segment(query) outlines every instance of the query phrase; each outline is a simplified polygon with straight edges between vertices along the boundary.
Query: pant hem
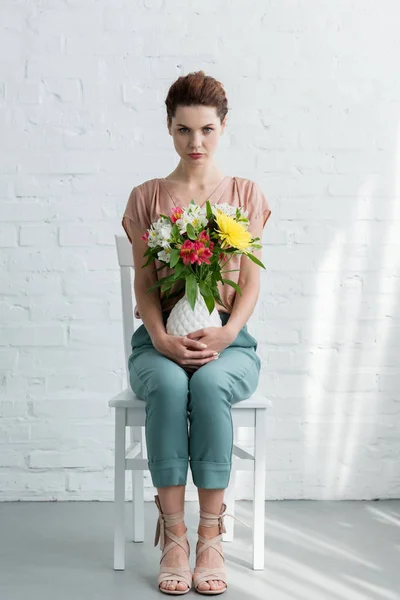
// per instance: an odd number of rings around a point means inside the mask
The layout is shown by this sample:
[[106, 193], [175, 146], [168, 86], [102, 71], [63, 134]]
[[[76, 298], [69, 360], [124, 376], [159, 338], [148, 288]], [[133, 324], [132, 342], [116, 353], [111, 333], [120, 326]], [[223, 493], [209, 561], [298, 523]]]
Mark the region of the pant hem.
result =
[[165, 487], [182, 485], [186, 485], [188, 468], [188, 459], [173, 459], [162, 461], [148, 462], [148, 466], [152, 477], [153, 486], [158, 488]]
[[231, 469], [231, 463], [222, 463], [203, 461], [190, 461], [190, 466], [194, 485], [199, 488], [210, 489], [224, 489], [228, 487]]

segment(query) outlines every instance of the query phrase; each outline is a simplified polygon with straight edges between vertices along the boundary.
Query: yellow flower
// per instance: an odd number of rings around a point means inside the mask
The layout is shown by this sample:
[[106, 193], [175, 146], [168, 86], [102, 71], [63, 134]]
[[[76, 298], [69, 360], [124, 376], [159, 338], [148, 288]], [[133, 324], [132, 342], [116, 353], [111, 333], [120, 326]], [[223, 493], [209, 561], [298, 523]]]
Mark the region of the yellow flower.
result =
[[215, 218], [218, 226], [217, 232], [221, 240], [222, 240], [221, 247], [224, 248], [231, 246], [244, 252], [250, 245], [252, 238], [251, 234], [248, 232], [242, 224], [236, 221], [231, 217], [217, 210]]

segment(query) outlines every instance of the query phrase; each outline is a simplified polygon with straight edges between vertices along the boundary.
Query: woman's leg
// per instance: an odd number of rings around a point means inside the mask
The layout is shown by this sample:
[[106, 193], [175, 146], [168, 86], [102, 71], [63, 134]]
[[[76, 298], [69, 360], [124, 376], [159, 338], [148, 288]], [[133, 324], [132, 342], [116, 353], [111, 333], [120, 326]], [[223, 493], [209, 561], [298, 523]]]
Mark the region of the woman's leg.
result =
[[129, 359], [130, 386], [138, 397], [146, 402], [146, 419], [145, 428], [148, 463], [154, 487], [186, 486], [188, 463], [188, 429], [187, 416], [188, 394], [188, 375], [180, 366], [161, 354], [151, 344], [134, 349]]
[[[228, 486], [231, 468], [233, 441], [233, 429], [231, 411], [232, 404], [249, 397], [256, 391], [260, 370], [260, 361], [253, 348], [239, 346], [241, 341], [247, 343], [249, 339], [247, 332], [243, 332], [245, 338], [237, 336], [236, 347], [232, 345], [222, 352], [219, 359], [203, 366], [194, 373], [189, 383], [189, 403], [190, 437], [189, 444], [190, 464], [194, 482], [198, 489], [200, 507], [203, 511], [219, 515], [224, 497], [224, 489]], [[223, 559], [213, 548], [210, 548], [200, 554], [195, 566], [216, 568], [223, 567]], [[199, 585], [199, 591], [225, 589], [224, 581], [211, 579]], [[218, 526], [206, 527], [199, 525], [198, 534], [206, 538], [212, 538], [219, 535]]]
[[[146, 402], [146, 442], [149, 467], [153, 483], [157, 488], [162, 511], [166, 516], [184, 510], [184, 499], [188, 465], [188, 430], [187, 415], [188, 393], [188, 375], [181, 367], [158, 352], [154, 347], [146, 331], [139, 328], [133, 337], [134, 346], [129, 361], [130, 384], [132, 389], [138, 397]], [[179, 545], [175, 545], [166, 554], [162, 561], [162, 567], [183, 566], [189, 568], [187, 555]], [[170, 580], [160, 583], [164, 589], [185, 591], [188, 586], [184, 581]], [[180, 537], [185, 533], [186, 527], [184, 522], [172, 526], [167, 528], [165, 544], [169, 544], [171, 540], [168, 536], [168, 530]]]
[[257, 388], [260, 370], [260, 360], [255, 351], [249, 348], [234, 347], [231, 345], [222, 352], [218, 360], [206, 364], [197, 370], [192, 376], [189, 382], [189, 411], [190, 431], [189, 444], [190, 466], [195, 485], [200, 488], [211, 489], [225, 489], [228, 485], [230, 476], [233, 444], [233, 428], [231, 410], [232, 405], [251, 396]]
[[[217, 515], [220, 511], [224, 498], [224, 489], [206, 489], [198, 488], [198, 492], [200, 508], [203, 511]], [[221, 563], [221, 557], [212, 549], [208, 549], [201, 554], [196, 562], [196, 566], [201, 567], [219, 567]], [[219, 526], [207, 527], [199, 524], [198, 529], [198, 534], [203, 537], [210, 539], [219, 535]], [[199, 589], [205, 591], [223, 589], [226, 584], [220, 580], [211, 580], [206, 582], [199, 584]], [[201, 546], [201, 541], [197, 543]]]
[[[184, 510], [185, 486], [170, 486], [168, 487], [158, 488], [158, 493], [163, 513], [168, 515]], [[161, 564], [166, 567], [173, 566], [185, 567], [188, 563], [187, 556], [181, 547], [176, 545], [167, 553]], [[185, 582], [174, 580], [169, 580], [161, 583], [161, 587], [170, 590], [177, 590], [184, 591], [187, 587]], [[185, 533], [187, 525], [183, 522], [169, 527], [167, 531], [170, 531], [179, 537]], [[166, 545], [171, 540], [166, 533]]]

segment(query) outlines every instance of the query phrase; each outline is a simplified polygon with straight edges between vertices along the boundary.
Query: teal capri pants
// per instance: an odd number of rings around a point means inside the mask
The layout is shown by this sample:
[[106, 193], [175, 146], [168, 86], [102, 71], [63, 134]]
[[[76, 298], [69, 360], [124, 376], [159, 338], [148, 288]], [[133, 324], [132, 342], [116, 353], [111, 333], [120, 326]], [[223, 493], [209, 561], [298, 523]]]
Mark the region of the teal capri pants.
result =
[[[130, 384], [134, 394], [146, 403], [145, 434], [149, 468], [154, 486], [158, 488], [169, 486], [186, 485], [189, 462], [194, 483], [198, 488], [223, 489], [228, 486], [232, 464], [233, 432], [231, 409], [232, 405], [251, 396], [256, 390], [259, 378], [261, 362], [257, 352], [257, 341], [248, 333], [247, 324], [243, 326], [236, 338], [220, 355], [218, 359], [209, 362], [191, 373], [156, 350], [143, 323], [133, 334], [131, 340], [132, 352], [128, 361]], [[230, 314], [220, 311], [222, 326], [229, 320]], [[162, 313], [164, 326], [171, 310]]]

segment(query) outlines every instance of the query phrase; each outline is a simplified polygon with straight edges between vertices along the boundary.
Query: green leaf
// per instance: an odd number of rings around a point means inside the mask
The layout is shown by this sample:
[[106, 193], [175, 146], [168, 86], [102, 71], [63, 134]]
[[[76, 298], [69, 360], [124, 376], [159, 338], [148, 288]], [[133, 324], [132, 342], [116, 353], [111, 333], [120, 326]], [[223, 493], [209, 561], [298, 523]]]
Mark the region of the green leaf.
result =
[[206, 204], [206, 216], [209, 221], [213, 216], [213, 215], [210, 202], [207, 199]]
[[229, 311], [229, 309], [224, 303], [221, 298], [217, 286], [216, 288], [212, 290], [214, 298], [228, 311]]
[[239, 285], [233, 281], [228, 279], [222, 279], [222, 282], [225, 284], [231, 285], [241, 296], [243, 294]]
[[191, 307], [193, 311], [194, 309], [198, 291], [198, 288], [196, 278], [194, 274], [192, 274], [186, 277], [186, 292], [189, 304]]
[[204, 298], [205, 302], [210, 314], [211, 314], [214, 309], [215, 305], [215, 302], [214, 297], [210, 288], [204, 281], [200, 281], [199, 284], [200, 292]]
[[174, 292], [170, 293], [169, 296], [171, 298], [179, 295], [183, 295], [182, 292], [184, 292], [185, 288], [185, 284], [184, 286], [180, 288]]
[[172, 281], [168, 281], [170, 282], [165, 282], [161, 287], [161, 291], [164, 292], [165, 292], [171, 288], [174, 282]]
[[249, 253], [244, 254], [251, 260], [255, 263], [261, 267], [265, 269], [265, 267], [261, 261], [256, 257], [253, 254]]
[[181, 279], [182, 278], [187, 274], [189, 274], [187, 270], [187, 267], [182, 263], [178, 263], [175, 267], [175, 268], [173, 276], [175, 280]]
[[152, 285], [146, 292], [146, 294], [148, 294], [155, 290], [157, 287], [161, 286], [166, 282], [171, 279], [172, 279], [172, 276], [167, 276], [162, 278], [161, 278]]
[[186, 228], [188, 237], [192, 240], [196, 240], [197, 238], [195, 231], [193, 227], [190, 223], [188, 223]]
[[218, 270], [215, 275], [216, 276], [216, 280], [219, 281], [223, 281], [221, 274], [222, 273]]
[[144, 268], [151, 264], [154, 260], [154, 256], [150, 256], [146, 262], [146, 263], [143, 264], [141, 268]]
[[173, 268], [174, 268], [177, 263], [178, 263], [180, 254], [180, 250], [176, 248], [174, 249], [173, 249], [170, 255], [170, 267]]

